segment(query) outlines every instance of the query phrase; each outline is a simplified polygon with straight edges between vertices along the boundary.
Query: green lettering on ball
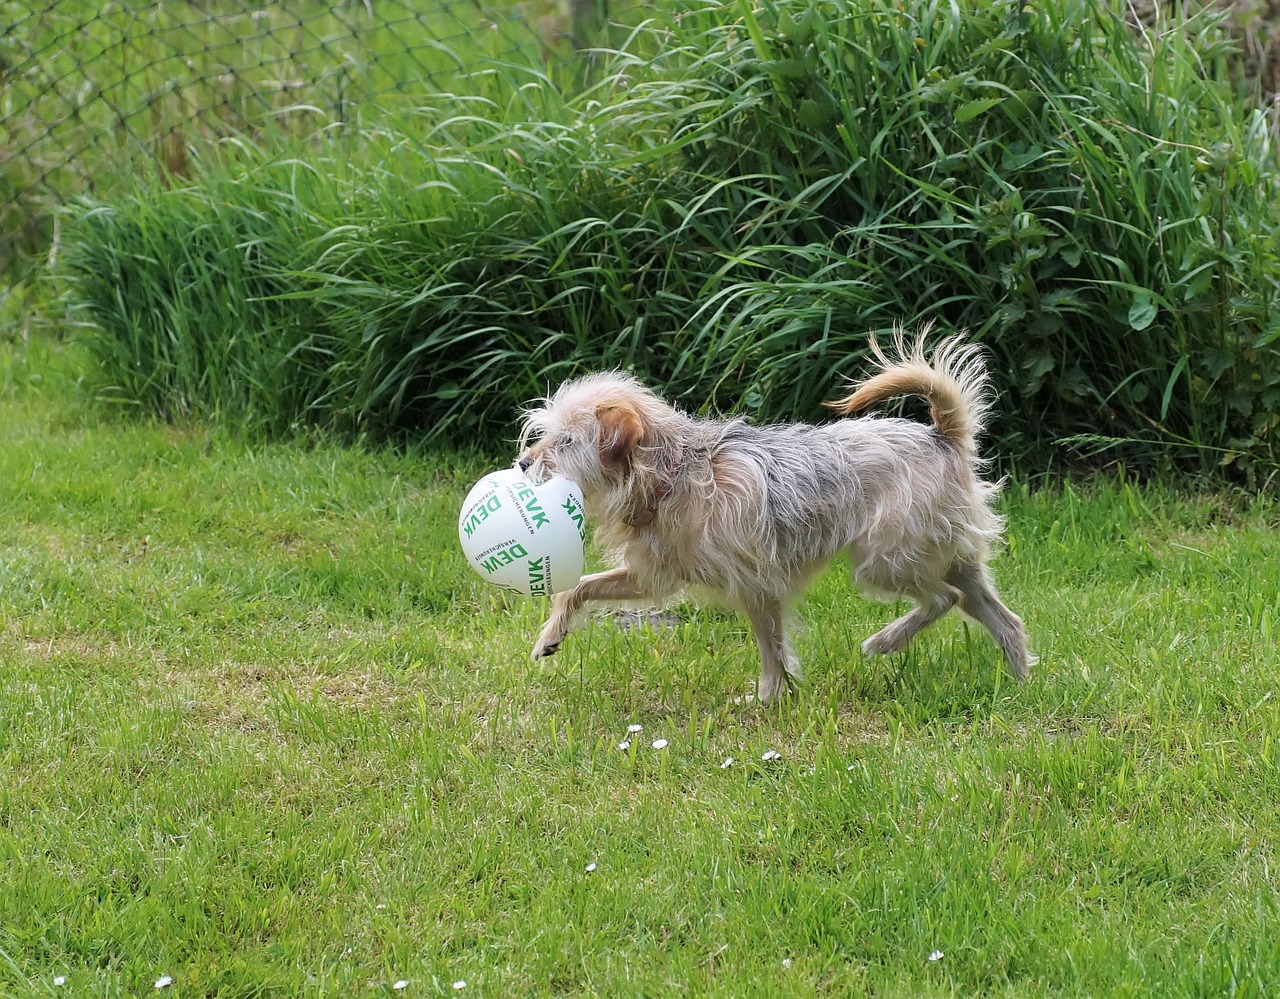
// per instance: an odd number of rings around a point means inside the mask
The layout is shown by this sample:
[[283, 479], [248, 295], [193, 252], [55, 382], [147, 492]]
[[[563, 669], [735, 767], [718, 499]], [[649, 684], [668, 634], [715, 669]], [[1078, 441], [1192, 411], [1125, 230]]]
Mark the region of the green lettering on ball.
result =
[[527, 562], [529, 578], [530, 595], [547, 595], [547, 587], [548, 583], [544, 569], [545, 557]]
[[498, 550], [488, 558], [481, 562], [480, 566], [486, 573], [491, 574], [503, 567], [512, 564], [517, 558], [526, 558], [528, 554], [527, 550], [520, 543], [515, 543], [503, 549]]
[[489, 515], [498, 511], [502, 505], [499, 498], [496, 494], [475, 509], [475, 511], [463, 527], [465, 536], [469, 538], [478, 526], [488, 519]]
[[550, 522], [548, 517], [538, 500], [535, 491], [526, 483], [522, 482], [517, 485], [516, 496], [525, 511], [529, 514], [535, 529], [539, 529]]
[[561, 506], [576, 525], [581, 540], [585, 540], [585, 528], [584, 515], [580, 506], [576, 503], [572, 497], [568, 497]]

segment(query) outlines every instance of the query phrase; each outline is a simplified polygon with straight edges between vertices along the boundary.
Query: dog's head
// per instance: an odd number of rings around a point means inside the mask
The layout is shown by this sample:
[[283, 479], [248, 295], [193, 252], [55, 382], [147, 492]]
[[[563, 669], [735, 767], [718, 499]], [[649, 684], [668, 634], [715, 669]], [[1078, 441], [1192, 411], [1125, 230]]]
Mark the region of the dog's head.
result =
[[587, 376], [564, 384], [541, 405], [526, 412], [520, 439], [521, 451], [517, 464], [535, 481], [543, 481], [559, 474], [579, 484], [587, 493], [600, 493], [628, 478], [642, 450], [651, 443], [654, 409], [662, 405], [653, 394], [627, 375], [612, 373]]

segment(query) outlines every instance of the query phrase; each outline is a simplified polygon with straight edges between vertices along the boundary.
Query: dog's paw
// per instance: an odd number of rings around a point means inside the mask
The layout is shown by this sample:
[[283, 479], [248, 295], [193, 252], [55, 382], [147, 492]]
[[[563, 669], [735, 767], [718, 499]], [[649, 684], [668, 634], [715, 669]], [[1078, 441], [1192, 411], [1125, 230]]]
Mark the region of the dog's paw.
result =
[[537, 639], [530, 658], [534, 661], [554, 655], [559, 649], [561, 644], [566, 636], [565, 630], [557, 625], [554, 619], [545, 624]]
[[783, 697], [790, 693], [791, 687], [785, 674], [762, 676], [759, 682], [756, 699], [762, 704], [767, 705], [775, 703]]
[[899, 634], [895, 634], [892, 627], [887, 627], [864, 641], [861, 646], [863, 652], [867, 657], [892, 654], [902, 651], [909, 643], [909, 639]]
[[1026, 680], [1032, 667], [1039, 663], [1039, 657], [1024, 651], [1006, 657], [1007, 670], [1014, 679], [1020, 683]]

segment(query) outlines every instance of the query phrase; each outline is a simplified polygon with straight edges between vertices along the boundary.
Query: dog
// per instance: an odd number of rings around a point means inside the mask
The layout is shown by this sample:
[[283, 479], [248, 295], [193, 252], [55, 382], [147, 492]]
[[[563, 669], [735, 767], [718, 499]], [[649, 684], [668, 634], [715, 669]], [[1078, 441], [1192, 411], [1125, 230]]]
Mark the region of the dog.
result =
[[912, 599], [916, 606], [862, 643], [866, 655], [896, 653], [955, 606], [986, 628], [1001, 649], [1009, 674], [1022, 681], [1034, 663], [1023, 622], [999, 598], [987, 565], [1005, 525], [990, 505], [1000, 486], [983, 480], [977, 442], [991, 406], [990, 387], [981, 350], [959, 334], [945, 339], [926, 355], [927, 326], [910, 345], [902, 328], [895, 329], [892, 358], [870, 337], [876, 372], [828, 407], [846, 417], [896, 396], [919, 395], [931, 406], [932, 425], [903, 418], [865, 416], [826, 423], [756, 426], [743, 421], [696, 418], [671, 407], [632, 376], [618, 372], [590, 374], [568, 382], [524, 414], [517, 466], [535, 482], [562, 475], [580, 485], [597, 541], [618, 567], [582, 577], [576, 586], [559, 594], [531, 653], [534, 660], [556, 653], [589, 602], [659, 601], [689, 589], [744, 613], [751, 622], [762, 662], [757, 697], [771, 703], [801, 682], [802, 672], [788, 635], [791, 606], [834, 557], [848, 552], [855, 585], [880, 600]]

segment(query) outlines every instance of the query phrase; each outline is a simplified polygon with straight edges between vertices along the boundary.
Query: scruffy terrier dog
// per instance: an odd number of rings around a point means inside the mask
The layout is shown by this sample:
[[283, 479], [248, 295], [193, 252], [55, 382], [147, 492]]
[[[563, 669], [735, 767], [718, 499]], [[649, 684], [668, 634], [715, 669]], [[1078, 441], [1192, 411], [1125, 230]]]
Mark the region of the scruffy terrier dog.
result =
[[531, 654], [535, 660], [555, 653], [589, 601], [657, 601], [689, 588], [744, 612], [752, 623], [763, 665], [757, 693], [762, 702], [774, 701], [802, 678], [788, 639], [788, 608], [837, 554], [848, 552], [856, 585], [879, 599], [911, 598], [917, 606], [863, 642], [865, 654], [893, 653], [955, 606], [987, 629], [1002, 650], [1010, 674], [1023, 680], [1033, 662], [1022, 621], [1000, 601], [986, 566], [1004, 523], [989, 505], [998, 487], [983, 481], [976, 442], [989, 406], [988, 381], [980, 350], [957, 336], [946, 339], [927, 357], [923, 346], [928, 327], [911, 346], [898, 329], [892, 359], [871, 339], [879, 371], [829, 406], [845, 416], [899, 395], [920, 395], [932, 408], [932, 425], [900, 418], [864, 417], [817, 425], [751, 426], [740, 420], [702, 420], [673, 409], [632, 377], [618, 372], [590, 375], [565, 383], [539, 407], [526, 412], [518, 466], [538, 482], [559, 474], [579, 484], [599, 541], [619, 567], [583, 577], [575, 587], [559, 594]]

